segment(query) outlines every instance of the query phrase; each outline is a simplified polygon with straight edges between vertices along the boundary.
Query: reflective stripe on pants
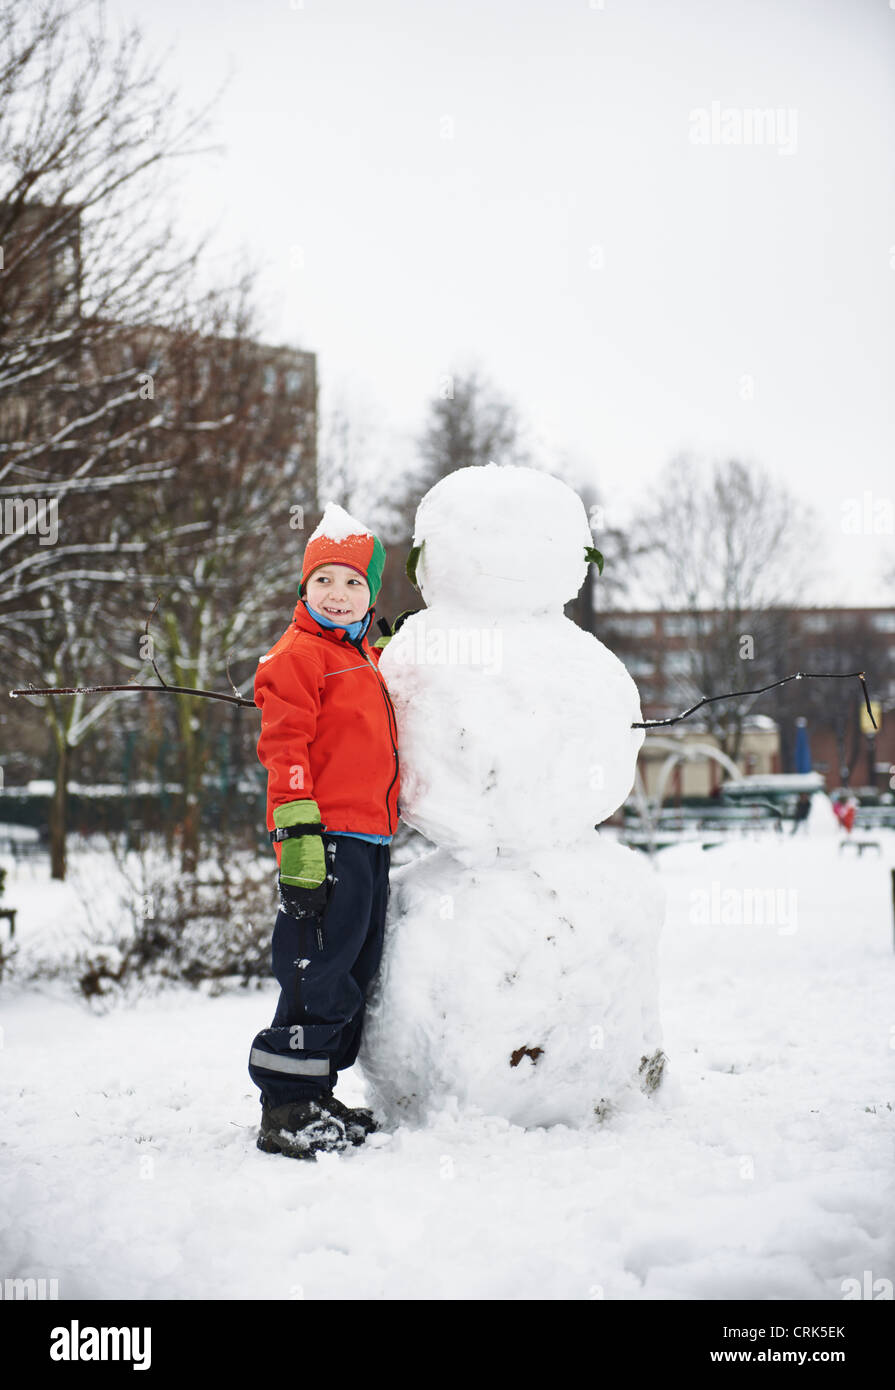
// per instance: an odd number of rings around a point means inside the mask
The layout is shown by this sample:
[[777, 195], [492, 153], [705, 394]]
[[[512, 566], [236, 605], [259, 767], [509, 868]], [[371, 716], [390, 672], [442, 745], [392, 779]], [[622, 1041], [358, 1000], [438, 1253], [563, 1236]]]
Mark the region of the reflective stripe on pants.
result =
[[338, 1072], [354, 1064], [358, 1053], [367, 992], [380, 963], [388, 899], [390, 847], [346, 836], [324, 834], [325, 843], [335, 842], [334, 868], [335, 878], [323, 918], [294, 919], [280, 909], [275, 922], [272, 945], [272, 967], [281, 991], [272, 1023], [253, 1039], [248, 1071], [269, 1107], [322, 1096], [334, 1089]]

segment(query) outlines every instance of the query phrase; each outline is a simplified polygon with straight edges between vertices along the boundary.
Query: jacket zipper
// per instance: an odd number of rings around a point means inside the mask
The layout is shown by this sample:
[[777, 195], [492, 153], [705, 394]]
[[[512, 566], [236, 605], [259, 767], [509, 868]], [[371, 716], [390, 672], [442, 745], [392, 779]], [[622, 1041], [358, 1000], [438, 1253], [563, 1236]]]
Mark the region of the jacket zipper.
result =
[[[346, 633], [343, 640], [355, 647], [368, 665], [374, 670], [374, 674], [386, 705], [387, 720], [395, 764], [395, 770], [386, 792], [386, 805], [389, 833], [393, 834], [389, 801], [390, 792], [397, 778], [399, 770], [399, 764], [396, 744], [397, 728], [396, 716], [393, 705], [375, 663], [366, 655], [361, 644], [363, 640], [363, 633], [355, 642]], [[392, 719], [393, 715], [395, 724], [394, 737], [392, 733]]]
[[[386, 704], [387, 719], [395, 764], [395, 771], [386, 793], [386, 806], [389, 834], [393, 833], [388, 797], [399, 773], [399, 763], [396, 743], [397, 731], [397, 720], [393, 705], [375, 663], [367, 656], [362, 647], [364, 633], [359, 634], [358, 639], [354, 640], [344, 630], [342, 641], [354, 647], [372, 669]], [[318, 626], [317, 631], [318, 636], [327, 636], [331, 630], [325, 631]], [[294, 625], [301, 630], [300, 624], [293, 620]], [[392, 733], [392, 721], [394, 717], [394, 737]]]
[[[395, 771], [386, 793], [386, 806], [390, 834], [392, 829], [389, 802], [389, 795], [398, 775], [399, 765], [397, 750], [395, 740], [397, 732], [396, 716], [393, 705], [382, 681], [376, 669], [376, 677], [386, 702], [387, 714], [389, 725], [390, 738], [392, 742], [395, 765]], [[394, 718], [395, 736], [392, 738], [392, 718]], [[375, 664], [367, 659], [369, 664], [375, 668]]]

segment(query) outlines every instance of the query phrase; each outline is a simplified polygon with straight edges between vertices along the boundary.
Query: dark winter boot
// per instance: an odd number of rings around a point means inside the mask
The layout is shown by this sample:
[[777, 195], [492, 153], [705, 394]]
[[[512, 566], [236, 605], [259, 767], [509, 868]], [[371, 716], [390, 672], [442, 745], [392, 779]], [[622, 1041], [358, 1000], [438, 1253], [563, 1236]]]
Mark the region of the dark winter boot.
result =
[[331, 1114], [343, 1121], [352, 1143], [357, 1144], [363, 1143], [367, 1135], [377, 1130], [378, 1126], [374, 1118], [372, 1111], [364, 1107], [352, 1108], [346, 1106], [330, 1094], [323, 1099], [322, 1103]]
[[266, 1153], [278, 1153], [296, 1158], [315, 1159], [318, 1152], [342, 1152], [358, 1141], [349, 1136], [345, 1122], [323, 1104], [312, 1100], [288, 1103], [271, 1109], [264, 1103], [256, 1146]]

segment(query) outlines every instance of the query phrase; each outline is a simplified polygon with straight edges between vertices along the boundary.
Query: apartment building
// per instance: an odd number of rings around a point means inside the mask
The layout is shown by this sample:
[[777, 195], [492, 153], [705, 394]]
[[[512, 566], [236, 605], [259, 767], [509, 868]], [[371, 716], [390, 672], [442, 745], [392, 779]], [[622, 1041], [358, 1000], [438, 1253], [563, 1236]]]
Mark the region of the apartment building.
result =
[[[702, 698], [732, 689], [751, 690], [797, 672], [864, 672], [878, 728], [875, 732], [866, 717], [860, 681], [843, 679], [796, 682], [750, 699], [734, 761], [744, 774], [795, 771], [795, 720], [805, 717], [813, 767], [823, 774], [829, 789], [843, 785], [872, 787], [882, 794], [895, 786], [895, 606], [874, 608], [792, 608], [762, 613], [736, 624], [722, 611], [614, 610], [596, 615], [597, 636], [623, 660], [639, 688], [644, 720], [677, 716]], [[657, 741], [720, 744], [698, 712], [683, 722], [654, 730], [641, 757], [642, 772], [665, 759], [668, 749]], [[672, 791], [681, 795], [710, 795], [725, 774], [721, 766], [703, 758], [681, 765]], [[713, 671], [734, 672], [735, 684], [716, 685]]]

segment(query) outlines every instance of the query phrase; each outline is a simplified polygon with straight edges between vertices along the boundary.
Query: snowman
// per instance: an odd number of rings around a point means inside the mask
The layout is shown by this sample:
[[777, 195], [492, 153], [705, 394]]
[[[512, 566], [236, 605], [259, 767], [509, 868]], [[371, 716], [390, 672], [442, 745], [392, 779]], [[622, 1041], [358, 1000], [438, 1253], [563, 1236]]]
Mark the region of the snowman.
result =
[[664, 1066], [657, 1003], [657, 946], [665, 898], [649, 861], [596, 829], [630, 794], [644, 732], [630, 726], [642, 718], [636, 686], [618, 657], [562, 614], [581, 587], [593, 541], [582, 501], [565, 483], [538, 470], [490, 463], [454, 471], [424, 495], [414, 522], [415, 582], [428, 606], [405, 621], [384, 650], [380, 663], [397, 712], [402, 777], [401, 814], [434, 848], [393, 872], [382, 966], [369, 996], [360, 1059], [375, 1108], [391, 1123], [422, 1124], [446, 1105], [503, 1118], [522, 1127], [593, 1124], [627, 1103], [642, 1104], [660, 1083]]

